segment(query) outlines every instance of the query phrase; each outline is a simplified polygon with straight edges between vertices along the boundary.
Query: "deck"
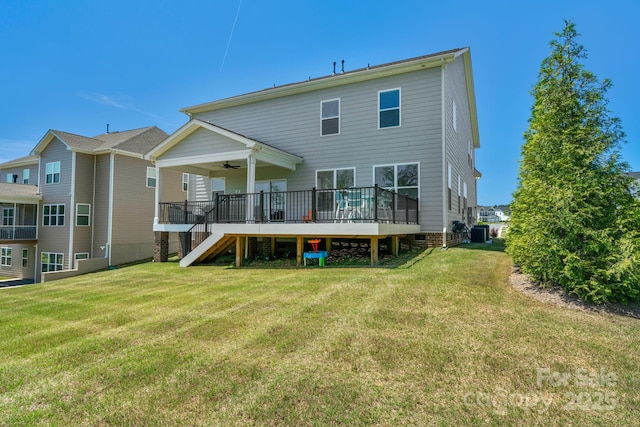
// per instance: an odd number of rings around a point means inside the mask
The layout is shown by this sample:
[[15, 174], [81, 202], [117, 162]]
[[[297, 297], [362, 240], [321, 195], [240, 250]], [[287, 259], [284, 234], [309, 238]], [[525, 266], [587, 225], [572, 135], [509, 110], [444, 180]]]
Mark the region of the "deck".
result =
[[[419, 232], [418, 215], [418, 200], [376, 186], [339, 189], [310, 190], [219, 195], [213, 200], [205, 201], [163, 202], [159, 204], [159, 215], [154, 225], [154, 231], [184, 233], [184, 239], [183, 256], [196, 262], [220, 249], [216, 245], [228, 244], [233, 237], [237, 247], [242, 247], [241, 237], [296, 238], [300, 249], [306, 238], [350, 238], [371, 239], [372, 249], [380, 238], [403, 236]], [[206, 241], [209, 246], [197, 249], [198, 255], [186, 256]], [[372, 264], [377, 263], [377, 252], [372, 250]], [[302, 261], [302, 253], [299, 249], [298, 258]]]

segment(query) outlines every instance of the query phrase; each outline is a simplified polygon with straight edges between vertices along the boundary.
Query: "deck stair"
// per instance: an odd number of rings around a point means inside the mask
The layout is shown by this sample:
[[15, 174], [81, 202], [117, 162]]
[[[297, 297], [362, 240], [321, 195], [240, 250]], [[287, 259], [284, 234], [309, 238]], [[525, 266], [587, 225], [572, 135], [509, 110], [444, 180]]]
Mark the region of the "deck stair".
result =
[[221, 233], [213, 233], [184, 257], [180, 261], [180, 266], [185, 267], [215, 258], [228, 250], [235, 242], [235, 237], [226, 235]]

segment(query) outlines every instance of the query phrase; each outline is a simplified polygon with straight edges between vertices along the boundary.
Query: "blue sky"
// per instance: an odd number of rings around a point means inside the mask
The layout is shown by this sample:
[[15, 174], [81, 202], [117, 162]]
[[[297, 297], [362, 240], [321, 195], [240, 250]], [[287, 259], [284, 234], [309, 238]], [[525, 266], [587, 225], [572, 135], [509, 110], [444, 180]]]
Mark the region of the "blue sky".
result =
[[573, 20], [590, 55], [585, 65], [601, 79], [609, 77], [614, 85], [608, 96], [613, 114], [621, 119], [628, 143], [622, 146], [623, 159], [640, 172], [640, 120], [635, 101], [640, 97], [637, 75], [640, 68], [639, 32], [640, 2], [633, 0], [592, 1], [588, 0], [487, 1], [461, 0], [455, 2], [423, 0], [410, 1], [286, 0], [164, 1], [0, 0], [0, 163], [28, 154], [49, 128], [90, 136], [104, 133], [108, 122], [111, 130], [124, 130], [156, 125], [170, 134], [187, 121], [179, 108], [331, 73], [333, 61], [345, 60], [346, 70], [467, 46], [471, 47], [482, 148], [477, 151], [477, 168], [484, 174], [479, 183], [478, 203], [489, 205], [509, 202], [516, 184], [520, 151], [532, 103], [530, 92], [554, 32], [562, 30], [565, 18]]

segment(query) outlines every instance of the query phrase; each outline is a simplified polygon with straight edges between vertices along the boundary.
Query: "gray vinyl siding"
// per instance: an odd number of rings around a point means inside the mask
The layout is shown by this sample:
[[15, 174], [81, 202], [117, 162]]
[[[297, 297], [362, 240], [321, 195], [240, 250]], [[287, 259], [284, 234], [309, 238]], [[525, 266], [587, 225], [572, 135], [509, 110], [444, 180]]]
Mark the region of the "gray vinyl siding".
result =
[[[467, 207], [476, 207], [476, 189], [473, 164], [470, 166], [468, 162], [468, 147], [469, 141], [473, 142], [469, 106], [466, 83], [464, 65], [462, 57], [458, 57], [453, 63], [447, 64], [445, 74], [445, 90], [446, 94], [445, 111], [446, 162], [451, 164], [452, 170], [452, 209], [448, 210], [447, 227], [451, 226], [453, 220], [467, 221], [465, 213], [458, 213], [458, 191], [457, 180], [459, 174], [462, 182], [467, 182]], [[457, 118], [457, 131], [453, 126], [453, 100], [456, 104]], [[464, 202], [463, 185], [461, 183], [461, 190], [460, 205]]]
[[[93, 207], [94, 158], [96, 156], [82, 153], [76, 153], [76, 168], [75, 191], [75, 198], [73, 210], [74, 214], [72, 221], [74, 228], [73, 238], [74, 238], [73, 252], [72, 256], [76, 253], [89, 253], [91, 258], [92, 252], [92, 247], [91, 242], [92, 238], [93, 214], [91, 211]], [[77, 204], [89, 204], [91, 208], [89, 218], [90, 222], [90, 226], [76, 226]]]
[[[43, 226], [43, 207], [39, 211], [39, 217], [38, 246], [39, 254], [43, 252], [64, 253], [64, 269], [72, 268], [73, 263], [69, 261], [70, 257], [68, 252], [69, 246], [69, 231], [74, 219], [70, 215], [71, 210], [70, 203], [72, 159], [72, 152], [67, 150], [66, 145], [55, 137], [41, 153], [40, 172], [40, 186], [43, 196], [42, 205], [51, 204], [65, 204], [65, 213], [64, 226]], [[45, 184], [45, 173], [46, 163], [60, 161], [60, 183]]]
[[146, 187], [146, 166], [153, 166], [150, 162], [126, 156], [116, 155], [114, 169], [114, 186], [112, 242], [111, 253], [111, 263], [115, 265], [145, 258], [153, 255], [154, 236], [153, 227], [155, 196], [154, 189]]
[[[235, 107], [198, 114], [196, 118], [202, 119], [304, 158], [304, 162], [293, 172], [280, 169], [278, 178], [287, 179], [288, 190], [311, 189], [315, 184], [315, 170], [356, 167], [356, 186], [373, 186], [373, 165], [419, 162], [421, 171], [420, 194], [420, 222], [424, 231], [442, 230], [442, 185], [441, 68], [424, 70], [388, 77]], [[401, 127], [378, 129], [378, 91], [401, 88]], [[340, 135], [321, 136], [320, 101], [340, 98]], [[212, 132], [202, 131], [189, 136], [189, 144], [179, 152], [184, 156], [212, 151]], [[227, 171], [227, 192], [245, 191], [246, 170]], [[267, 169], [256, 168], [256, 180], [266, 179]]]
[[94, 202], [92, 208], [92, 217], [91, 219], [93, 231], [93, 243], [92, 254], [94, 258], [102, 258], [106, 256], [106, 248], [108, 240], [108, 236], [107, 232], [108, 228], [109, 198], [109, 184], [110, 154], [102, 154], [95, 156], [96, 164], [95, 193]]
[[17, 183], [22, 184], [23, 182], [23, 173], [25, 169], [29, 169], [29, 180], [28, 184], [35, 185], [38, 183], [38, 164], [36, 164], [18, 167], [13, 167], [2, 169], [0, 169], [0, 182], [7, 182], [7, 174], [18, 175]]
[[[23, 243], [19, 243], [8, 244], [0, 243], [0, 248], [11, 248], [12, 254], [12, 259], [11, 266], [4, 266], [0, 265], [0, 276], [2, 276], [19, 279], [34, 279], [34, 273], [35, 251], [33, 242]], [[26, 267], [22, 267], [22, 249], [28, 249], [28, 263]]]
[[231, 151], [246, 150], [246, 146], [243, 144], [220, 135], [213, 134], [210, 130], [198, 129], [174, 147], [163, 154], [163, 159], [168, 159], [195, 156], [209, 154], [221, 153]]

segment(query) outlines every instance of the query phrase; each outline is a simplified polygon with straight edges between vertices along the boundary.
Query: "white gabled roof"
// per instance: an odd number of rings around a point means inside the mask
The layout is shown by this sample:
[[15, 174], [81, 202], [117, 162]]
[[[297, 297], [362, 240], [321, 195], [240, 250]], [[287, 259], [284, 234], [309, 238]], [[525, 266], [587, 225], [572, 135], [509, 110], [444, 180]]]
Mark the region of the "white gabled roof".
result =
[[[194, 132], [200, 129], [204, 129], [244, 145], [247, 149], [246, 156], [250, 153], [258, 160], [262, 160], [266, 162], [293, 170], [303, 162], [303, 158], [286, 152], [264, 143], [205, 121], [197, 119], [192, 119], [184, 125], [153, 149], [146, 154], [143, 158], [153, 161], [162, 162], [162, 155], [181, 142]], [[210, 160], [225, 160], [224, 154], [218, 154]], [[184, 159], [186, 163], [194, 159]], [[205, 160], [201, 155], [200, 157], [201, 162]], [[237, 156], [239, 152], [232, 153]]]

